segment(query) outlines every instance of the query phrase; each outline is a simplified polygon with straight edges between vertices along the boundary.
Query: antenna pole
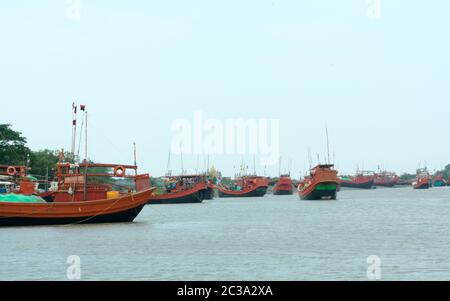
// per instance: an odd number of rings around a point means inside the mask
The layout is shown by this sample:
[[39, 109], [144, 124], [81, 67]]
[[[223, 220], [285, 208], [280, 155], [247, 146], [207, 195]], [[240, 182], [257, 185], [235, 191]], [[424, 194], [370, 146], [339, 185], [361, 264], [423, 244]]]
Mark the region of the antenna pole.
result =
[[180, 144], [180, 148], [181, 160], [181, 175], [185, 174], [184, 173], [183, 157], [182, 146], [181, 142]]
[[282, 160], [282, 156], [280, 156], [279, 161], [279, 176], [281, 176], [281, 168]]

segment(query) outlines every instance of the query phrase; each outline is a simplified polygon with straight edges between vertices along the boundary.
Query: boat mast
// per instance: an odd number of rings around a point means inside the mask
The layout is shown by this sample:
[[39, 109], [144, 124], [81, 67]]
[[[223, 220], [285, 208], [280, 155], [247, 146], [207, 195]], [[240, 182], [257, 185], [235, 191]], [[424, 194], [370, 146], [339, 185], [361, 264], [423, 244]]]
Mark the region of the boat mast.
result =
[[180, 143], [180, 147], [181, 161], [181, 175], [185, 174], [184, 173], [184, 169], [183, 158], [182, 143]]
[[330, 164], [330, 154], [329, 139], [328, 129], [326, 126], [326, 131], [327, 147], [327, 162], [328, 160], [327, 164]]
[[171, 176], [172, 175], [171, 166], [171, 153], [169, 149], [169, 151], [168, 160], [166, 174], [167, 176]]
[[308, 155], [309, 165], [309, 169], [312, 169], [312, 161], [311, 148], [308, 148]]
[[75, 163], [75, 156], [76, 140], [77, 122], [77, 107], [75, 103], [76, 102], [73, 102], [72, 107], [72, 140], [71, 153], [73, 162], [71, 163]]
[[81, 108], [85, 113], [85, 158], [84, 163], [85, 161], [84, 176], [84, 200], [87, 201], [87, 184], [88, 176], [87, 178], [88, 166], [88, 114], [84, 106], [81, 106]]
[[281, 176], [281, 170], [282, 156], [280, 156], [279, 159], [279, 173], [278, 174], [280, 178]]
[[288, 172], [289, 177], [291, 175], [292, 163], [292, 159], [289, 159]]
[[135, 142], [133, 143], [134, 149], [134, 166], [136, 167], [135, 171], [135, 175], [136, 177], [138, 173], [137, 166], [137, 155], [136, 144]]

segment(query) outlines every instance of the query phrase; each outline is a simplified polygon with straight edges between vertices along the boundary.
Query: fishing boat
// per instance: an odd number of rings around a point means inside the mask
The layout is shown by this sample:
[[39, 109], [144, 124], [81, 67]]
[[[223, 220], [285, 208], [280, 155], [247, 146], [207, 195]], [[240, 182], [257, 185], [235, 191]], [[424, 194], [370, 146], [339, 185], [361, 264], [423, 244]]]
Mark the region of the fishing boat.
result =
[[343, 176], [339, 177], [339, 183], [341, 187], [353, 188], [362, 189], [372, 189], [374, 184], [374, 178], [373, 173], [367, 172], [363, 172], [361, 173], [357, 173], [357, 175], [355, 176]]
[[443, 187], [447, 186], [447, 182], [442, 174], [439, 173], [434, 176], [432, 184], [433, 187]]
[[[5, 202], [0, 196], [0, 226], [62, 225], [71, 224], [132, 222], [148, 201], [156, 188], [151, 188], [149, 184], [149, 174], [143, 175], [129, 176], [125, 174], [128, 169], [137, 170], [136, 166], [101, 164], [83, 164], [57, 163], [58, 190], [51, 192], [53, 201], [49, 203], [40, 197], [14, 194], [10, 194]], [[111, 178], [122, 177], [135, 180], [135, 190], [130, 189], [126, 191], [112, 190], [112, 184], [103, 184], [89, 181], [94, 177], [107, 177]], [[115, 173], [89, 173], [90, 169], [113, 169]], [[15, 197], [12, 201], [11, 196]]]
[[[35, 195], [28, 195], [36, 190], [34, 185], [24, 186], [21, 181], [19, 194], [12, 193], [0, 195], [0, 226], [62, 225], [71, 224], [111, 223], [126, 222], [132, 222], [152, 196], [156, 188], [150, 187], [149, 174], [138, 175], [137, 166], [112, 164], [96, 164], [88, 162], [87, 133], [87, 114], [85, 105], [79, 106], [84, 113], [84, 123], [86, 127], [85, 158], [81, 165], [75, 158], [76, 110], [77, 106], [73, 105], [73, 123], [71, 160], [66, 161], [64, 157], [64, 151], [61, 152], [59, 161], [56, 166], [56, 188], [47, 194], [51, 201]], [[117, 184], [116, 179], [121, 178], [128, 183], [133, 184], [134, 188]], [[12, 174], [13, 169], [8, 167], [7, 174]], [[23, 179], [26, 171], [22, 171], [20, 175]], [[25, 188], [30, 190], [24, 192]]]
[[427, 170], [425, 169], [419, 169], [417, 172], [416, 180], [412, 184], [414, 189], [429, 189], [431, 186], [431, 178]]
[[260, 176], [242, 176], [234, 181], [232, 185], [227, 185], [223, 184], [217, 185], [218, 192], [220, 198], [240, 197], [263, 197], [267, 192], [269, 184], [269, 180], [267, 178]]
[[391, 172], [382, 171], [374, 174], [374, 186], [385, 187], [394, 187], [398, 182], [399, 178], [395, 173]]
[[164, 191], [161, 193], [153, 195], [147, 204], [153, 205], [158, 204], [169, 204], [192, 203], [201, 203], [205, 199], [205, 195], [208, 191], [208, 188], [205, 176], [201, 175], [184, 175], [182, 176], [173, 176], [167, 177], [163, 179], [164, 183]]
[[321, 200], [325, 199], [332, 200], [337, 200], [337, 192], [339, 181], [337, 176], [337, 172], [332, 164], [322, 164], [324, 165], [319, 165], [310, 170], [310, 174], [303, 179], [300, 183], [297, 189], [300, 197], [303, 200]]
[[286, 175], [281, 175], [279, 179], [275, 184], [272, 190], [274, 195], [292, 195], [293, 193], [293, 182], [289, 174]]

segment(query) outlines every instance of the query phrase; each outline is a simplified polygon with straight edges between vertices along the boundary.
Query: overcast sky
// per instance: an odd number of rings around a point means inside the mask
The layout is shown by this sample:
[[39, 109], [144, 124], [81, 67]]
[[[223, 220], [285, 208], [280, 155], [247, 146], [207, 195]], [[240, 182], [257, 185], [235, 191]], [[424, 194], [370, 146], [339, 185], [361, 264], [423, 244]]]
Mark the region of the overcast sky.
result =
[[[0, 5], [0, 123], [10, 123], [27, 137], [31, 149], [70, 149], [71, 102], [75, 101], [88, 105], [90, 117], [90, 156], [98, 162], [133, 163], [133, 141], [138, 145], [138, 160], [141, 170], [156, 175], [165, 173], [172, 137], [171, 124], [177, 118], [193, 119], [195, 111], [202, 111], [205, 119], [254, 118], [280, 119], [280, 151], [285, 163], [292, 158], [292, 174], [297, 177], [308, 167], [308, 147], [313, 154], [326, 152], [325, 127], [329, 128], [331, 151], [335, 153], [337, 166], [342, 173], [352, 173], [358, 167], [373, 170], [379, 165], [398, 172], [414, 172], [420, 163], [434, 170], [450, 162], [450, 32], [450, 1], [381, 0], [381, 17], [369, 15], [367, 0], [290, 1], [258, 0], [121, 1], [81, 0], [81, 17], [66, 12], [70, 1], [59, 0], [21, 1], [3, 1]], [[214, 155], [209, 161], [230, 176], [244, 156]], [[185, 155], [184, 168], [190, 171], [203, 168], [205, 156]], [[172, 156], [172, 170], [180, 172], [180, 157]], [[267, 174], [277, 175], [278, 165], [266, 169]], [[253, 155], [243, 158], [253, 170]], [[261, 175], [264, 169], [257, 161], [256, 169]]]

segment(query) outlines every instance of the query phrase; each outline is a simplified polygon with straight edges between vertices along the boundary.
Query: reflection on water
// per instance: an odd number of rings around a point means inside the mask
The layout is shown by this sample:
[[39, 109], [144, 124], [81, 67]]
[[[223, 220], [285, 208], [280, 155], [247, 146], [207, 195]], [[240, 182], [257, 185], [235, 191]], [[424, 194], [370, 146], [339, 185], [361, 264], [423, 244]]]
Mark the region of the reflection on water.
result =
[[381, 259], [381, 280], [450, 280], [450, 242], [447, 237], [450, 232], [450, 188], [437, 188], [426, 191], [415, 191], [409, 188], [368, 190], [345, 190], [340, 193], [338, 201], [307, 202], [299, 200], [297, 196], [267, 196], [263, 198], [233, 199], [217, 199], [199, 204], [147, 206], [134, 223], [89, 225], [13, 228], [0, 228], [0, 237], [2, 247], [0, 259], [0, 280], [66, 280], [67, 256], [77, 255], [81, 258], [82, 280], [367, 280], [367, 257], [374, 254]]

